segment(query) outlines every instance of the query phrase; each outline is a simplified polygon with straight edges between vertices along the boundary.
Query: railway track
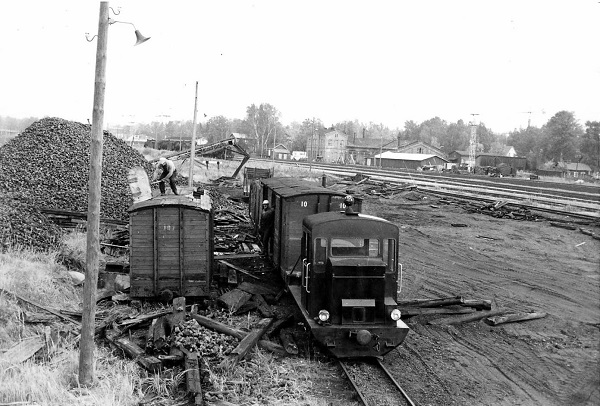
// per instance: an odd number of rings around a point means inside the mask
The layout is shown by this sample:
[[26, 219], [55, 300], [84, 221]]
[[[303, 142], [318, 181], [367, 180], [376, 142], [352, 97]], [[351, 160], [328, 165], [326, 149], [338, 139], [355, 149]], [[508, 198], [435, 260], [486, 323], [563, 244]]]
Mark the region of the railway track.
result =
[[338, 360], [341, 367], [357, 394], [360, 401], [366, 406], [414, 406], [416, 405], [380, 360], [377, 359], [371, 362], [358, 362]]
[[450, 194], [455, 193], [465, 197], [470, 197], [483, 199], [504, 200], [510, 203], [533, 208], [547, 209], [555, 213], [568, 214], [580, 214], [588, 218], [597, 218], [600, 214], [600, 188], [594, 186], [560, 183], [540, 182], [517, 178], [492, 178], [475, 175], [464, 175], [386, 170], [364, 166], [346, 166], [334, 164], [310, 163], [289, 163], [277, 160], [278, 164], [285, 164], [308, 167], [317, 172], [339, 176], [354, 176], [357, 172], [374, 180], [391, 183], [416, 185], [422, 190]]

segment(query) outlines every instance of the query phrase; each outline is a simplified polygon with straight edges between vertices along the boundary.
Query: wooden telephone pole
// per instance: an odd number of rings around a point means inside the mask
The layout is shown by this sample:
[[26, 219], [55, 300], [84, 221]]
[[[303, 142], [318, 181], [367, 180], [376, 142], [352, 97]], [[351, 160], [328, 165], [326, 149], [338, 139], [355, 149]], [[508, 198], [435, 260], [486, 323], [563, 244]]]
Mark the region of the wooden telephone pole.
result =
[[101, 192], [101, 182], [103, 143], [103, 128], [106, 75], [109, 11], [108, 2], [102, 1], [100, 5], [96, 60], [94, 99], [93, 106], [93, 116], [91, 133], [89, 183], [87, 225], [86, 256], [86, 272], [83, 293], [83, 307], [79, 364], [79, 383], [83, 386], [89, 386], [93, 384], [94, 378], [94, 338], [96, 303], [96, 290], [98, 275], [100, 243], [99, 236]]
[[193, 188], [193, 177], [195, 162], [195, 155], [196, 137], [197, 115], [198, 86], [198, 81], [196, 81], [195, 88], [195, 98], [193, 119], [192, 140], [190, 150], [190, 160], [189, 179], [188, 186]]

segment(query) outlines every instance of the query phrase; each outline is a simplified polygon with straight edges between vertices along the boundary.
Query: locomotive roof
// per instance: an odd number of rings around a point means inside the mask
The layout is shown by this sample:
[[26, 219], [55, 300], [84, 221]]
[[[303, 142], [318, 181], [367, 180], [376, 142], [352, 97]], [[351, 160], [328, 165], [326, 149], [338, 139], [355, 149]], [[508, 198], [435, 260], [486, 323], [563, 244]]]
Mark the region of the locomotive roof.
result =
[[211, 204], [210, 197], [206, 194], [201, 196], [201, 199], [191, 199], [190, 197], [179, 195], [174, 195], [158, 196], [151, 199], [136, 203], [131, 206], [128, 211], [132, 212], [140, 209], [152, 207], [175, 206], [181, 206], [197, 210], [207, 211], [211, 211]]
[[340, 222], [340, 220], [368, 220], [390, 225], [395, 226], [394, 223], [379, 217], [358, 213], [354, 213], [350, 215], [343, 213], [345, 212], [337, 211], [335, 212], [325, 212], [312, 215], [305, 217], [303, 221], [303, 225], [310, 230], [311, 230], [317, 226], [327, 223], [334, 222]]
[[278, 194], [284, 197], [288, 197], [306, 194], [323, 194], [341, 196], [345, 196], [345, 194], [337, 191], [331, 190], [309, 181], [293, 178], [273, 178], [263, 179], [262, 183]]

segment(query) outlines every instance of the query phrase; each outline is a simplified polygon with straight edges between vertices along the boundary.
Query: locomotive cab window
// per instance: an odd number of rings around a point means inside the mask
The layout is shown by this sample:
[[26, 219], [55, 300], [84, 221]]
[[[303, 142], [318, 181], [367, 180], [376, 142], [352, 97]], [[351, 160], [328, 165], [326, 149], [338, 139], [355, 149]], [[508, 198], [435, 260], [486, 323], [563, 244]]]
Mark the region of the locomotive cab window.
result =
[[396, 240], [392, 239], [388, 239], [383, 241], [383, 260], [387, 263], [386, 272], [390, 273], [391, 272], [395, 272], [396, 268], [396, 260], [397, 256], [396, 251]]
[[331, 255], [341, 257], [381, 257], [379, 242], [377, 239], [347, 238], [339, 237], [331, 238]]
[[323, 238], [316, 238], [315, 240], [315, 244], [314, 261], [315, 265], [324, 265], [326, 261], [327, 257], [327, 239]]

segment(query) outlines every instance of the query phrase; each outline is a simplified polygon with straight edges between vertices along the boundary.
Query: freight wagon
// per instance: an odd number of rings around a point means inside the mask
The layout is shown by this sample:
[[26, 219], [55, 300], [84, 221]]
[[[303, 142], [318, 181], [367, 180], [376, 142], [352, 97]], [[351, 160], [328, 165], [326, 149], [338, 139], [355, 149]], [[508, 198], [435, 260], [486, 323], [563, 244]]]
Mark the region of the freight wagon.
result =
[[[300, 253], [300, 242], [302, 235], [302, 221], [307, 215], [324, 212], [345, 210], [343, 202], [346, 195], [320, 186], [312, 182], [289, 177], [279, 177], [253, 181], [251, 186], [249, 207], [251, 219], [257, 226], [260, 222], [263, 200], [268, 200], [275, 211], [275, 223], [271, 249], [272, 253], [272, 260], [275, 266], [279, 268], [283, 277], [292, 272], [299, 272], [298, 261]], [[355, 199], [355, 210], [360, 212], [362, 205], [362, 200]]]
[[168, 298], [174, 295], [190, 297], [208, 296], [212, 272], [214, 245], [213, 216], [209, 194], [205, 193], [198, 199], [191, 199], [185, 196], [171, 195], [163, 196], [133, 204], [130, 209], [130, 296], [135, 297], [159, 297]]

